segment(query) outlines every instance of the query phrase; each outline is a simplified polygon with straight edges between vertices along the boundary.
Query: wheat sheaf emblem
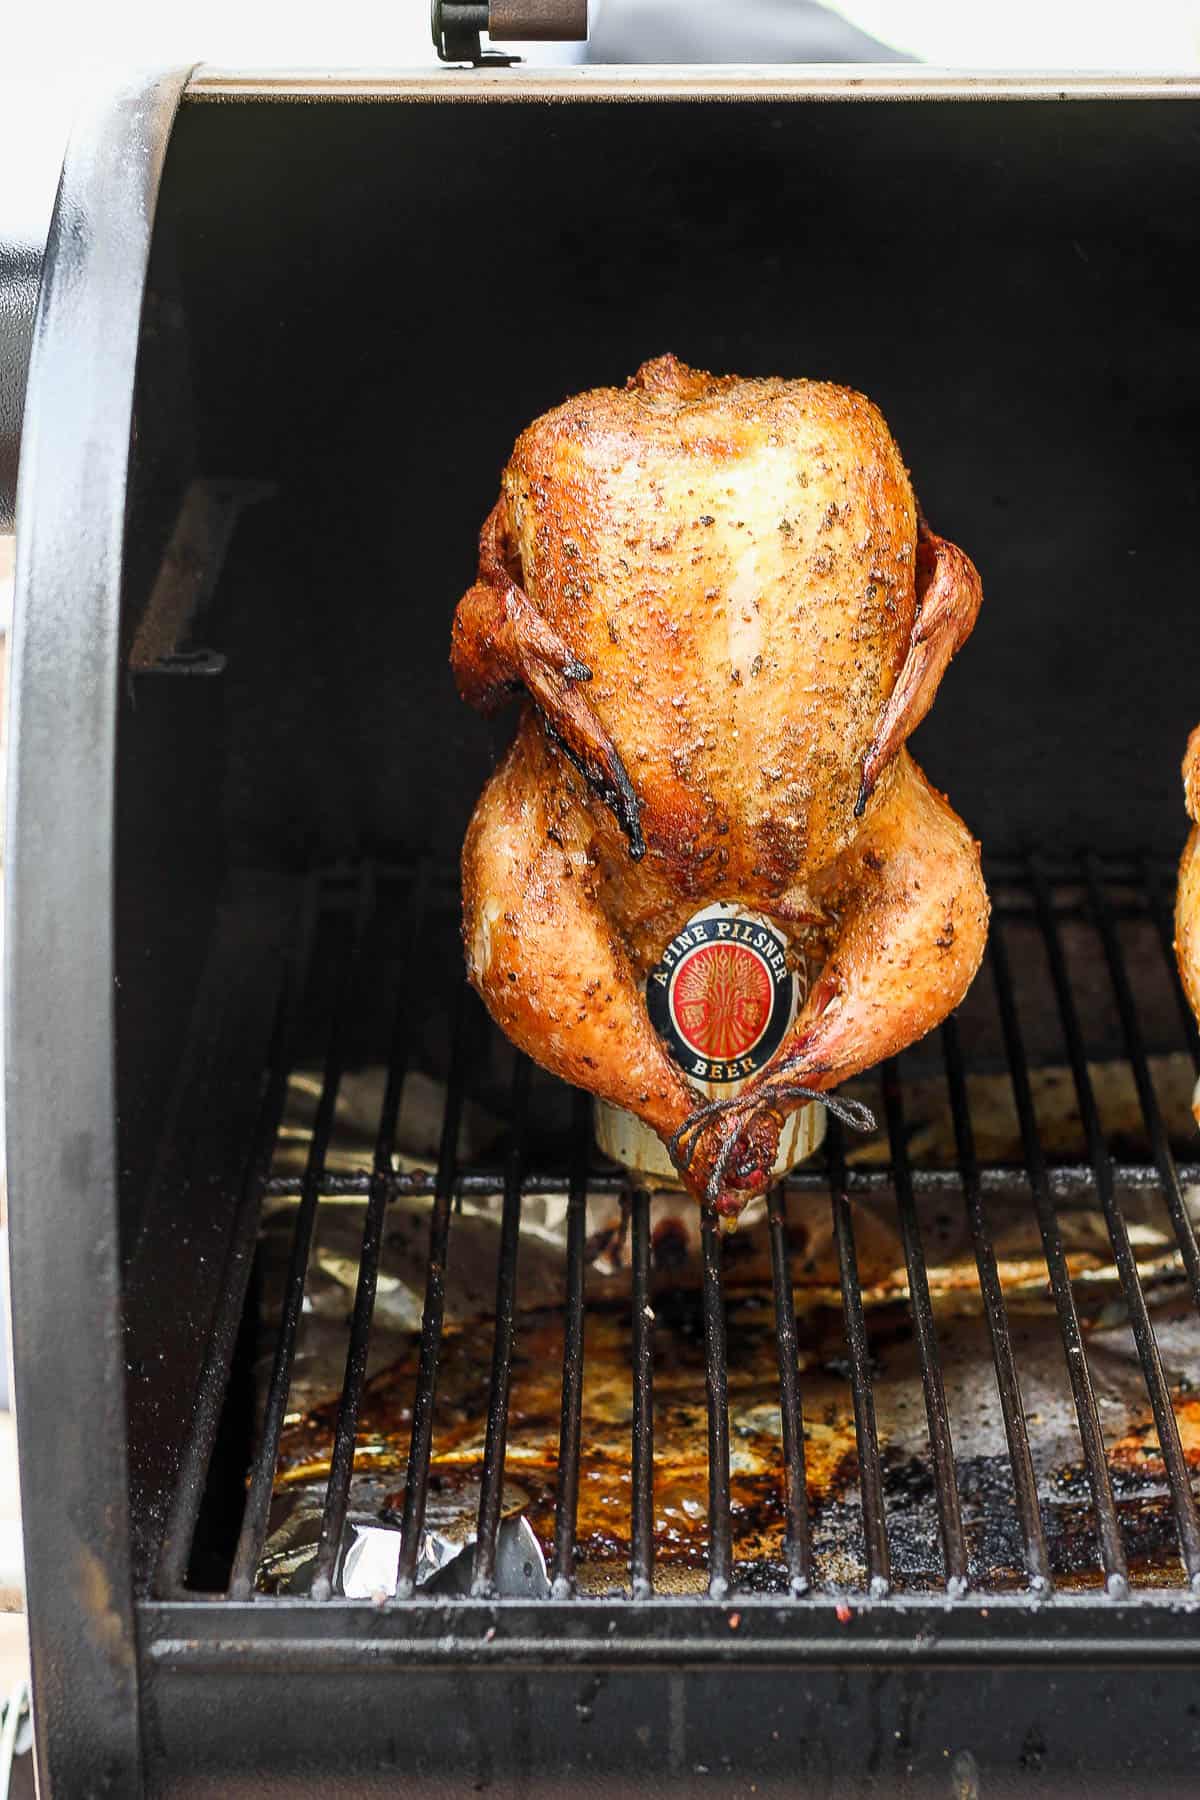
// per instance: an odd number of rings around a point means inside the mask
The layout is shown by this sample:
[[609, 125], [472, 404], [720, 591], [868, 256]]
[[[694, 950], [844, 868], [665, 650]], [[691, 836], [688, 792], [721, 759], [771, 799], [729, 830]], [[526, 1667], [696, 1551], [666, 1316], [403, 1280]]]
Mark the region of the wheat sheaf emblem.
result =
[[728, 1059], [747, 1051], [761, 1036], [770, 1015], [773, 988], [768, 970], [758, 957], [744, 948], [724, 944], [707, 946], [695, 952], [681, 968], [675, 982], [672, 1002], [678, 1028], [690, 1045], [709, 1058]]

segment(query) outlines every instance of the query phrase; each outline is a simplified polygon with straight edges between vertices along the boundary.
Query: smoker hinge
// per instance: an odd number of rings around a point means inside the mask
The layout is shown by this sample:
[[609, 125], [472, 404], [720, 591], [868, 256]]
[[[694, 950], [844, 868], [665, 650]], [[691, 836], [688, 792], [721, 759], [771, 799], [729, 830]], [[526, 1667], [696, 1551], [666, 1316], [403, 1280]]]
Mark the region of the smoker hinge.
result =
[[497, 49], [481, 49], [480, 33], [486, 31], [492, 44], [519, 41], [586, 41], [588, 34], [588, 0], [432, 0], [431, 13], [432, 35], [440, 60], [450, 63], [467, 63], [477, 67], [509, 66], [521, 59]]

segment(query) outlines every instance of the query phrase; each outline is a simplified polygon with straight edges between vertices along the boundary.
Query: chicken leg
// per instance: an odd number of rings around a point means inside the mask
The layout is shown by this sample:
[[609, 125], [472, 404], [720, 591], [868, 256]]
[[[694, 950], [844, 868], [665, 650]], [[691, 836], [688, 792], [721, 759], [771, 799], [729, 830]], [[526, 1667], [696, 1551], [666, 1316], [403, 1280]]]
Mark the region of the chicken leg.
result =
[[583, 784], [527, 708], [512, 747], [492, 777], [468, 833], [463, 850], [464, 938], [469, 976], [494, 1017], [514, 1043], [554, 1073], [636, 1113], [661, 1134], [669, 1136], [693, 1108], [695, 1097], [649, 1023], [641, 989], [627, 956], [596, 901], [593, 854], [587, 833], [588, 817], [576, 792]]
[[[696, 1111], [675, 1140], [690, 1173], [695, 1152], [703, 1145], [708, 1198], [724, 1211], [736, 1211], [748, 1196], [726, 1186], [726, 1170], [735, 1159], [754, 1192], [766, 1181], [782, 1121], [811, 1092], [828, 1090], [913, 1043], [947, 1015], [971, 982], [985, 950], [989, 905], [981, 873], [979, 848], [955, 813], [903, 751], [881, 783], [858, 836], [837, 862], [814, 883], [814, 894], [837, 923], [823, 970], [775, 1057], [733, 1101]], [[755, 1139], [768, 1158], [758, 1171], [749, 1170], [747, 1133], [757, 1124]], [[774, 1132], [763, 1138], [762, 1119], [770, 1119]]]

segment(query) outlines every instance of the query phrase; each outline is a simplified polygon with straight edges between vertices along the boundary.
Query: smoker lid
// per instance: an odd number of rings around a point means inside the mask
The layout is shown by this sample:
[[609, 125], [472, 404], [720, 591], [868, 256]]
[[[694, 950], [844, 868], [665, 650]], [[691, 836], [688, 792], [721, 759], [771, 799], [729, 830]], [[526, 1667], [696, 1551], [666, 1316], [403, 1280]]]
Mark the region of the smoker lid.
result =
[[545, 101], [679, 100], [770, 101], [914, 101], [977, 100], [1040, 101], [1200, 99], [1200, 76], [1193, 72], [1055, 71], [977, 71], [898, 64], [847, 64], [561, 65], [552, 67], [440, 68], [385, 70], [242, 70], [201, 63], [192, 75], [185, 94], [188, 101], [382, 100]]

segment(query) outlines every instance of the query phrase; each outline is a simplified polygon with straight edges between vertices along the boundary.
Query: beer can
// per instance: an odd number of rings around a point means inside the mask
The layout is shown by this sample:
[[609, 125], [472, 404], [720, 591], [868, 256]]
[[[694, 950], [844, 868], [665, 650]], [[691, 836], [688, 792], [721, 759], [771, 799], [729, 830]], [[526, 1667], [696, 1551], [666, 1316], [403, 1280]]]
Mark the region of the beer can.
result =
[[[783, 1041], [807, 993], [807, 967], [775, 922], [734, 902], [716, 902], [696, 912], [672, 938], [646, 977], [645, 994], [649, 1018], [671, 1056], [699, 1094], [715, 1099], [734, 1097], [764, 1068]], [[648, 1187], [678, 1188], [682, 1182], [657, 1134], [629, 1111], [597, 1098], [594, 1109], [596, 1142], [602, 1153], [627, 1167]], [[825, 1111], [820, 1105], [807, 1101], [788, 1117], [781, 1132], [773, 1174], [779, 1179], [818, 1148], [825, 1134]]]

